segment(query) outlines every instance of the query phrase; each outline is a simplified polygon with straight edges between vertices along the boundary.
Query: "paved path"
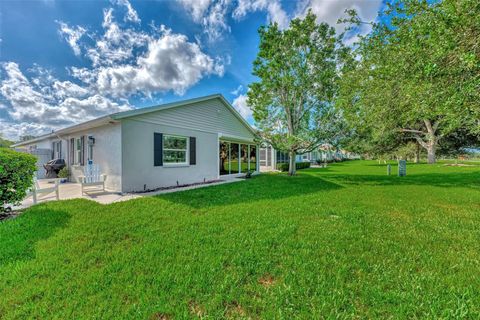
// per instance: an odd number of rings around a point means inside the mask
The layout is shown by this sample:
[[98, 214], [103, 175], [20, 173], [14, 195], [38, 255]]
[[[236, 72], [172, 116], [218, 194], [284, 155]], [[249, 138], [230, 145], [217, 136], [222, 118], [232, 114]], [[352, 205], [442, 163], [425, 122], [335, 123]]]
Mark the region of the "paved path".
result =
[[[108, 204], [121, 201], [125, 201], [146, 196], [152, 196], [167, 193], [176, 192], [200, 188], [223, 184], [243, 181], [245, 179], [233, 178], [226, 178], [221, 181], [207, 184], [202, 184], [184, 187], [175, 188], [143, 193], [125, 193], [123, 194], [114, 192], [92, 191], [87, 191], [85, 195], [81, 196], [81, 186], [77, 183], [64, 183], [59, 185], [59, 194], [60, 200], [83, 198], [95, 201], [102, 204]], [[39, 196], [38, 203], [49, 201], [56, 201], [55, 193], [43, 194]], [[33, 205], [33, 200], [32, 196], [28, 196], [18, 207], [14, 207], [14, 210], [23, 209]], [[46, 180], [39, 180], [39, 183], [42, 188], [49, 186], [49, 181], [45, 179]]]

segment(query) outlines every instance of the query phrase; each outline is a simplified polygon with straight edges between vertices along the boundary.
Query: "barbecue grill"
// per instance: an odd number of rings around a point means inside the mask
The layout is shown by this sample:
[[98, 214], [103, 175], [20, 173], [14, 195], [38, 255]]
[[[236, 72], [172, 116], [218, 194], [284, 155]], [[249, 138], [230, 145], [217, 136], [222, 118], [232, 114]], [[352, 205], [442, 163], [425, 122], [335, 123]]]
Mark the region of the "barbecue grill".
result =
[[57, 178], [58, 176], [59, 171], [66, 166], [65, 161], [64, 159], [54, 159], [49, 161], [45, 164], [42, 166], [45, 168], [46, 172], [46, 178]]

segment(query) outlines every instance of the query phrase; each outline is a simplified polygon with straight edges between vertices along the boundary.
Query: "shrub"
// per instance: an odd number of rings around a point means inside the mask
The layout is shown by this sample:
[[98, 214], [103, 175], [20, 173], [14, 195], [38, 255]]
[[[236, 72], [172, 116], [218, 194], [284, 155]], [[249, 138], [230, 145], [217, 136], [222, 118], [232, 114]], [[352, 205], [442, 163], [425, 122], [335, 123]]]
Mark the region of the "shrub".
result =
[[36, 170], [36, 158], [31, 155], [14, 151], [6, 148], [0, 148], [0, 212], [5, 212], [7, 204], [17, 205], [23, 200], [26, 195], [27, 190], [33, 185], [33, 176]]
[[69, 171], [67, 167], [64, 167], [59, 171], [58, 176], [60, 178], [68, 178], [70, 174], [69, 175]]
[[[296, 170], [298, 170], [308, 168], [310, 167], [310, 162], [296, 162]], [[277, 170], [284, 172], [289, 170], [289, 163], [278, 163], [277, 166]]]

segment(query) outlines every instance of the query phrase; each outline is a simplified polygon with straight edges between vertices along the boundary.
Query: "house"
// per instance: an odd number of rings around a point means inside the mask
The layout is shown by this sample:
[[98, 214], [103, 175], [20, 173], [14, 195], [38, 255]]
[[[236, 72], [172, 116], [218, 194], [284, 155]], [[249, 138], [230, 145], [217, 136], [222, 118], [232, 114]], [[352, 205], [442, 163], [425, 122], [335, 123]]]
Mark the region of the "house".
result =
[[221, 179], [222, 176], [234, 176], [258, 171], [258, 147], [254, 141], [255, 131], [225, 99], [222, 95], [217, 94], [198, 98], [112, 114], [56, 131], [31, 140], [18, 143], [12, 147], [33, 153], [37, 150], [49, 150], [52, 158], [63, 158], [68, 165], [71, 175], [71, 180], [78, 180], [78, 176], [82, 175], [84, 166], [90, 162], [99, 164], [103, 173], [107, 175], [106, 190], [118, 192], [134, 192]]
[[[356, 155], [347, 151], [334, 148], [331, 144], [323, 144], [316, 150], [302, 154], [296, 154], [296, 162], [309, 162], [316, 165], [319, 162], [326, 162], [347, 160], [360, 158]], [[269, 145], [260, 146], [259, 159], [260, 171], [265, 171], [276, 170], [277, 164], [280, 163], [289, 163], [289, 157], [288, 153], [277, 150]]]

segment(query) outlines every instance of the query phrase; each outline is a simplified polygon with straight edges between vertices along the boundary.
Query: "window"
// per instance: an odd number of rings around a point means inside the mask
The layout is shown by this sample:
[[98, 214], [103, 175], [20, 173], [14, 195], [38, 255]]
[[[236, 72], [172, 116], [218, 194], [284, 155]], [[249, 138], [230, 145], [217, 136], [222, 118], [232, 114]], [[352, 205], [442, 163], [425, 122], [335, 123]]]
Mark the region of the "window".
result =
[[61, 148], [62, 146], [62, 142], [60, 141], [56, 141], [52, 143], [52, 159], [58, 159], [62, 158], [62, 152]]
[[70, 139], [69, 157], [69, 162], [72, 166], [75, 162], [75, 139], [73, 138]]
[[76, 141], [76, 164], [83, 165], [84, 165], [84, 137], [82, 136], [81, 138], [77, 138]]
[[245, 173], [249, 170], [253, 172], [257, 170], [257, 148], [255, 145], [232, 143], [234, 142], [220, 141], [219, 144], [219, 174], [222, 175]]
[[256, 164], [257, 166], [256, 159], [257, 158], [256, 151], [256, 146], [254, 145], [250, 145], [249, 152], [250, 153], [249, 158], [249, 164], [250, 164], [249, 169], [252, 173], [253, 172], [257, 170]]
[[163, 164], [187, 164], [188, 138], [179, 136], [167, 135], [163, 135]]

